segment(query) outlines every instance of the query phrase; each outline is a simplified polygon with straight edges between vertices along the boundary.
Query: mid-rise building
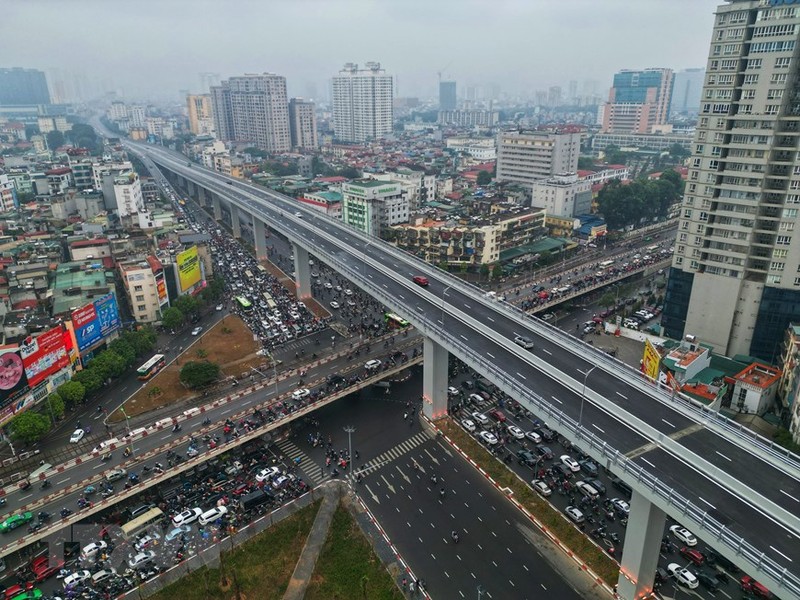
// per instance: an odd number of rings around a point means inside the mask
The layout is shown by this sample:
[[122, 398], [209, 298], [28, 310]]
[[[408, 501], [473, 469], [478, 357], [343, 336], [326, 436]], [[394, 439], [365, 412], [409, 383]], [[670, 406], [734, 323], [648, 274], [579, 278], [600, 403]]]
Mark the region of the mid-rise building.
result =
[[160, 321], [162, 307], [167, 299], [166, 287], [164, 283], [164, 269], [160, 261], [154, 256], [148, 256], [142, 260], [118, 261], [118, 266], [121, 278], [130, 309], [134, 319], [138, 323], [155, 323]]
[[780, 407], [783, 415], [789, 415], [789, 429], [792, 434], [795, 443], [800, 443], [800, 325], [790, 324], [786, 332], [780, 364], [781, 372], [781, 378], [778, 388], [778, 396], [780, 400]]
[[733, 356], [739, 354], [757, 357], [769, 364], [778, 360], [783, 333], [791, 322], [800, 322], [800, 234], [797, 226], [800, 207], [800, 80], [794, 76], [800, 66], [797, 55], [800, 10], [794, 6], [779, 6], [757, 0], [733, 0], [717, 8], [698, 122], [661, 322], [668, 336], [678, 338], [690, 333], [712, 345], [718, 353]]
[[129, 107], [128, 116], [131, 127], [137, 128], [141, 128], [146, 127], [146, 107], [138, 105], [134, 105]]
[[409, 201], [400, 183], [374, 180], [356, 180], [342, 184], [342, 220], [347, 224], [369, 235], [380, 236], [383, 231], [390, 226], [408, 221], [409, 211]]
[[479, 109], [463, 109], [461, 110], [439, 110], [437, 118], [437, 123], [443, 125], [454, 125], [464, 127], [494, 127], [499, 121], [499, 111]]
[[675, 73], [672, 97], [671, 102], [671, 114], [696, 114], [699, 110], [701, 98], [701, 93], [705, 77], [705, 68], [691, 68], [679, 71]]
[[50, 104], [51, 101], [45, 73], [35, 69], [25, 69], [24, 68], [0, 68], [0, 106]]
[[531, 206], [544, 208], [548, 216], [565, 217], [574, 217], [581, 214], [587, 214], [591, 212], [592, 196], [592, 182], [580, 179], [576, 173], [570, 174], [558, 174], [551, 178], [534, 182], [532, 189], [532, 199]]
[[292, 148], [298, 150], [313, 150], [319, 147], [316, 123], [315, 104], [310, 101], [306, 101], [301, 98], [292, 98], [289, 102], [289, 115], [291, 142]]
[[571, 173], [577, 171], [581, 137], [581, 133], [565, 133], [557, 131], [500, 132], [497, 137], [497, 170], [496, 181], [501, 182], [511, 182], [531, 184], [535, 181], [548, 178], [558, 173]]
[[139, 176], [136, 172], [131, 170], [120, 174], [114, 177], [113, 184], [114, 194], [118, 216], [122, 218], [137, 214], [139, 212], [144, 210], [144, 203]]
[[194, 135], [206, 135], [213, 134], [214, 130], [211, 95], [209, 94], [189, 94], [187, 97], [187, 112], [190, 130]]
[[286, 85], [286, 79], [282, 76], [265, 73], [230, 78], [211, 88], [212, 110], [214, 125], [219, 140], [248, 143], [272, 153], [286, 152], [291, 150], [291, 142]]
[[457, 109], [457, 90], [455, 81], [439, 81], [439, 111], [451, 111]]
[[604, 105], [602, 129], [606, 132], [620, 132], [651, 133], [654, 126], [666, 124], [670, 113], [670, 105], [673, 88], [673, 73], [671, 69], [655, 68], [642, 70], [624, 70], [614, 75], [614, 82], [609, 94], [609, 101]]
[[475, 159], [483, 162], [497, 159], [496, 138], [475, 138], [453, 137], [446, 140], [446, 147], [451, 150], [457, 153], [464, 153]]
[[15, 183], [14, 180], [10, 179], [8, 175], [4, 174], [0, 174], [0, 213], [4, 213], [16, 209]]
[[383, 137], [392, 133], [393, 129], [393, 78], [385, 73], [378, 62], [367, 62], [364, 69], [359, 69], [357, 64], [347, 63], [332, 80], [333, 121], [335, 138], [342, 142], [361, 143]]

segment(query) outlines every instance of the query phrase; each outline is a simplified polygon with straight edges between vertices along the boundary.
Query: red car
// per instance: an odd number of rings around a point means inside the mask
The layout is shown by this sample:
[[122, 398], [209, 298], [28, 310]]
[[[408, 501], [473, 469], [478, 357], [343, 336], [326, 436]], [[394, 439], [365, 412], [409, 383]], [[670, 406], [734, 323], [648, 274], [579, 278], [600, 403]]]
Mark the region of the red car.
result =
[[5, 589], [5, 596], [6, 600], [9, 600], [22, 593], [33, 589], [33, 582], [27, 582], [24, 587], [19, 584], [15, 584]]
[[232, 490], [232, 494], [236, 496], [239, 496], [244, 494], [248, 492], [250, 488], [251, 487], [247, 484], [243, 483], [238, 485]]
[[704, 555], [699, 551], [693, 548], [685, 547], [680, 548], [680, 554], [685, 558], [692, 562], [697, 566], [700, 566], [704, 563], [705, 559]]
[[422, 276], [414, 276], [412, 279], [415, 284], [416, 282], [416, 284], [424, 287], [429, 285], [429, 281], [426, 277]]
[[740, 582], [742, 590], [751, 593], [757, 597], [767, 599], [772, 597], [771, 592], [762, 584], [753, 579], [752, 577], [746, 575], [742, 577]]
[[503, 423], [506, 421], [506, 417], [502, 411], [498, 409], [494, 409], [488, 413], [489, 416], [498, 422]]

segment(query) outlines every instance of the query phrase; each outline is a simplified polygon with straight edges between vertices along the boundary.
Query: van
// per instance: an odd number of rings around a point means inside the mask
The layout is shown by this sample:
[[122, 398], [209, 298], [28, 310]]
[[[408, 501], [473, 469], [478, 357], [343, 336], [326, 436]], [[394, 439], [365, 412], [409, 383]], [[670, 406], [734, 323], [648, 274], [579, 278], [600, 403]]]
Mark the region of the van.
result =
[[582, 495], [591, 500], [596, 500], [600, 495], [598, 491], [591, 485], [585, 481], [580, 481], [576, 483], [577, 490], [578, 489]]
[[239, 506], [243, 511], [247, 511], [257, 507], [274, 501], [274, 496], [272, 492], [265, 489], [254, 491], [239, 498]]
[[485, 392], [490, 393], [494, 391], [494, 385], [486, 379], [481, 378], [476, 381], [477, 388], [481, 391]]

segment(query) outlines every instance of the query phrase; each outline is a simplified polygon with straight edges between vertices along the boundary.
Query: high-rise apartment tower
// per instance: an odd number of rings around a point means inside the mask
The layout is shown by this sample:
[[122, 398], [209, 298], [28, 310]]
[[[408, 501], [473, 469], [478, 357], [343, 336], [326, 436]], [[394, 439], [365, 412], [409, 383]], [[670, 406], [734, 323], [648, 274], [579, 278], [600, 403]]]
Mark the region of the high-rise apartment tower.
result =
[[393, 78], [386, 74], [378, 62], [367, 62], [364, 69], [359, 69], [357, 64], [347, 62], [337, 76], [333, 76], [332, 83], [334, 133], [337, 140], [345, 142], [362, 143], [369, 140], [380, 138], [392, 132], [393, 126]]

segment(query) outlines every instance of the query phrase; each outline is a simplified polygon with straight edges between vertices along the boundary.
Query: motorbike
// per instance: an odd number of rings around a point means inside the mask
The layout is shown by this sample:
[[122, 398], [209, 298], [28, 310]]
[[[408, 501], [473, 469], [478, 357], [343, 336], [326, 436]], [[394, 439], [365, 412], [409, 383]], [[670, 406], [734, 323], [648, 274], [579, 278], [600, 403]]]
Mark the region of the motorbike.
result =
[[110, 453], [103, 454], [101, 457], [101, 461], [106, 462], [112, 459], [112, 453], [108, 452]]
[[95, 493], [96, 492], [96, 488], [92, 485], [88, 485], [85, 489], [84, 487], [83, 493], [85, 496], [89, 496]]
[[51, 486], [51, 482], [47, 479], [42, 480], [41, 489], [46, 489], [50, 487]]
[[459, 536], [457, 532], [455, 531], [454, 530], [451, 534], [451, 538], [454, 543], [458, 543], [459, 541]]
[[211, 424], [211, 419], [207, 417], [202, 421], [202, 425], [204, 426], [207, 426]]
[[69, 516], [73, 513], [73, 511], [67, 508], [63, 508], [60, 512], [60, 516], [63, 518], [67, 518]]
[[38, 513], [37, 517], [39, 521], [44, 522], [49, 521], [51, 517], [49, 513], [42, 511]]
[[124, 453], [123, 451], [123, 456], [126, 458], [130, 456], [132, 452], [131, 452], [130, 448], [125, 448]]
[[172, 433], [176, 433], [180, 431], [181, 431], [182, 427], [181, 425], [176, 423], [172, 428]]

